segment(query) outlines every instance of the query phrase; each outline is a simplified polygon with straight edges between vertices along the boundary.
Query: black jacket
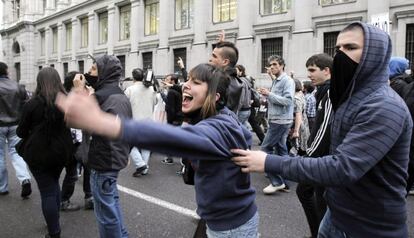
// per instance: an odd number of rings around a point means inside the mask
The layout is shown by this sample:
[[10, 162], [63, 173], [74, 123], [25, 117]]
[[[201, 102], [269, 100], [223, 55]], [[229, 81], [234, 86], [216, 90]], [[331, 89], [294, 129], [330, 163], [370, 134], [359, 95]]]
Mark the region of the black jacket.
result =
[[19, 87], [17, 82], [8, 78], [4, 76], [0, 76], [0, 127], [10, 126], [17, 125], [18, 123], [22, 107], [24, 103], [24, 99], [26, 98], [26, 92], [23, 88]]
[[329, 154], [330, 146], [330, 130], [332, 119], [333, 112], [331, 102], [329, 96], [330, 81], [326, 81], [323, 85], [319, 86], [315, 95], [316, 101], [316, 113], [314, 125], [310, 134], [308, 141], [307, 155], [310, 157], [321, 157]]
[[65, 125], [63, 113], [54, 106], [47, 106], [45, 99], [40, 96], [35, 96], [24, 105], [22, 112], [22, 116], [17, 129], [16, 134], [25, 141], [25, 148], [23, 158], [32, 170], [38, 170], [55, 175], [58, 175], [68, 160], [72, 158], [74, 150], [70, 129]]
[[182, 91], [180, 86], [178, 85], [174, 85], [168, 90], [166, 104], [165, 108], [167, 116], [167, 122], [170, 124], [179, 125], [183, 122], [182, 103]]
[[230, 82], [230, 83], [227, 90], [227, 101], [226, 106], [232, 111], [237, 114], [240, 108], [241, 110], [240, 104], [240, 100], [242, 92], [243, 84], [238, 78], [236, 69], [231, 67], [226, 67], [225, 71], [229, 78]]
[[[105, 55], [96, 59], [96, 62], [98, 70], [98, 82], [95, 87], [95, 95], [102, 110], [109, 113], [116, 115], [123, 118], [132, 118], [132, 110], [129, 100], [118, 85], [121, 75], [122, 67], [119, 60], [114, 56]], [[130, 146], [127, 144], [118, 140], [110, 140], [104, 137], [96, 135], [92, 135], [88, 156], [87, 166], [92, 169], [99, 171], [118, 171], [126, 167], [130, 150]]]

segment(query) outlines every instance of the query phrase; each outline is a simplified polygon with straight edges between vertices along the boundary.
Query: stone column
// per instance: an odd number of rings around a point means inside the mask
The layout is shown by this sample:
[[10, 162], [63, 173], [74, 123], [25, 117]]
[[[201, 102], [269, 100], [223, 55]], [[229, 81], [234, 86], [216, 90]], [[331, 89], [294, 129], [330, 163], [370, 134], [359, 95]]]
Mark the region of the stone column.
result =
[[[96, 45], [96, 40], [98, 37], [99, 31], [97, 34], [96, 29], [98, 29], [98, 25], [96, 19], [96, 15], [94, 11], [90, 11], [88, 14], [88, 54], [93, 55], [93, 52]], [[87, 72], [92, 64], [93, 63], [92, 59], [88, 58], [89, 59], [85, 60], [84, 65], [85, 72]]]
[[172, 73], [173, 69], [170, 58], [170, 50], [168, 44], [168, 39], [171, 29], [170, 27], [173, 20], [171, 15], [173, 7], [174, 2], [169, 0], [160, 0], [159, 15], [159, 29], [158, 33], [159, 39], [159, 48], [157, 49], [157, 53], [155, 59], [155, 64], [153, 65], [154, 69], [157, 74], [165, 74]]
[[45, 64], [47, 64], [48, 66], [49, 54], [50, 54], [53, 42], [53, 40], [51, 38], [51, 31], [50, 27], [47, 27], [45, 30]]
[[59, 73], [62, 79], [63, 77], [63, 70], [61, 58], [62, 58], [62, 52], [64, 51], [63, 46], [64, 48], [63, 38], [64, 40], [63, 34], [65, 34], [64, 29], [63, 31], [63, 26], [62, 22], [58, 22], [57, 27], [57, 32], [58, 30], [57, 36], [58, 34], [57, 43], [57, 62], [55, 66], [55, 68]]
[[129, 59], [127, 63], [128, 64], [127, 68], [131, 69], [135, 68], [139, 66], [139, 53], [138, 49], [139, 35], [139, 25], [143, 25], [144, 24], [139, 24], [143, 22], [140, 16], [139, 12], [139, 8], [143, 3], [137, 0], [132, 0], [131, 2], [131, 6], [130, 33], [130, 46], [131, 50], [129, 54]]
[[69, 67], [69, 71], [77, 69], [76, 60], [76, 53], [77, 51], [80, 47], [80, 38], [81, 40], [80, 33], [80, 28], [79, 19], [76, 17], [72, 17], [71, 21], [72, 25], [72, 40], [71, 38], [72, 43], [71, 56], [71, 61]]
[[383, 13], [387, 13], [389, 12], [390, 4], [390, 0], [384, 0], [380, 1], [374, 0], [368, 0], [367, 7], [367, 19], [369, 23], [371, 20], [371, 16], [374, 15]]
[[312, 1], [306, 0], [297, 0], [292, 2], [292, 8], [288, 11], [294, 11], [295, 20], [292, 35], [292, 40], [284, 39], [283, 43], [288, 45], [288, 47], [284, 47], [284, 54], [286, 62], [286, 72], [288, 75], [290, 71], [295, 71], [295, 77], [302, 79], [307, 77], [305, 65], [307, 58], [314, 54], [313, 47], [300, 47], [303, 46], [310, 45], [314, 40], [314, 31], [312, 28]]
[[[396, 39], [392, 36], [396, 36], [396, 30], [392, 32], [392, 27], [390, 23], [390, 18], [389, 14], [390, 10], [390, 0], [377, 1], [369, 0], [368, 0], [367, 7], [367, 19], [368, 23], [370, 23], [374, 22], [380, 25], [377, 25], [378, 27], [389, 33], [394, 43]], [[388, 14], [388, 18], [386, 20], [383, 16], [387, 14]], [[378, 18], [374, 15], [379, 15], [382, 16]], [[395, 52], [395, 47], [393, 47], [393, 52]], [[397, 26], [395, 26], [395, 29], [397, 29]]]
[[210, 9], [208, 8], [211, 7], [211, 1], [199, 0], [194, 0], [194, 15], [193, 13], [194, 19], [193, 18], [194, 26], [193, 24], [194, 32], [194, 41], [192, 46], [190, 55], [191, 59], [190, 61], [191, 65], [185, 66], [189, 69], [203, 62], [207, 62], [209, 57], [207, 47], [206, 33], [206, 29], [207, 21], [209, 17], [206, 13], [206, 9]]
[[109, 5], [107, 9], [108, 11], [108, 34], [107, 47], [107, 51], [108, 55], [112, 55], [113, 53], [113, 51], [115, 39], [117, 39], [117, 35], [113, 33], [115, 33], [114, 27], [115, 29], [115, 6], [113, 3]]
[[55, 4], [54, 0], [47, 0], [46, 5], [45, 14], [48, 15], [53, 14], [51, 13], [55, 12]]
[[253, 39], [254, 41], [253, 32], [253, 22], [256, 16], [254, 9], [258, 9], [254, 6], [259, 5], [254, 1], [238, 1], [238, 6], [237, 17], [239, 25], [239, 30], [237, 38], [237, 46], [239, 50], [239, 58], [238, 63], [244, 65], [246, 68], [247, 74], [252, 74], [254, 70], [257, 66], [257, 62], [251, 59], [254, 54], [254, 50]]

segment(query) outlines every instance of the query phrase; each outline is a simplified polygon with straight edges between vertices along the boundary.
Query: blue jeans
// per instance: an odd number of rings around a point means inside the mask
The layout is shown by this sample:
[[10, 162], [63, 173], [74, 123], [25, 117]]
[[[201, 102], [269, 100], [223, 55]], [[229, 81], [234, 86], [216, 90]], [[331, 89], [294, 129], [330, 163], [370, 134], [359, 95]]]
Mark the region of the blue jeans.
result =
[[349, 236], [344, 232], [340, 230], [332, 224], [331, 215], [331, 213], [329, 209], [328, 208], [321, 222], [318, 233], [318, 238], [347, 238], [351, 237]]
[[37, 183], [39, 191], [40, 191], [42, 212], [46, 222], [49, 234], [56, 234], [60, 232], [59, 214], [60, 206], [60, 192], [59, 177], [60, 173], [58, 174], [50, 174], [45, 171], [32, 170], [32, 173]]
[[5, 146], [7, 144], [10, 157], [11, 161], [16, 173], [16, 176], [21, 183], [26, 179], [30, 180], [31, 178], [27, 166], [25, 162], [17, 153], [15, 149], [15, 145], [21, 140], [16, 134], [16, 130], [17, 126], [11, 126], [9, 127], [0, 127], [0, 192], [8, 191], [8, 174], [5, 159], [6, 155]]
[[250, 116], [251, 112], [250, 108], [249, 110], [247, 110], [239, 111], [237, 115], [238, 117], [238, 119], [241, 124], [246, 126], [246, 124]]
[[214, 231], [210, 229], [207, 224], [207, 234], [208, 238], [256, 238], [258, 237], [259, 215], [257, 211], [256, 214], [249, 220], [244, 224], [234, 229], [223, 231]]
[[117, 183], [118, 171], [101, 172], [91, 169], [91, 175], [90, 179], [93, 198], [94, 198], [94, 210], [96, 218], [98, 223], [98, 227], [99, 233], [101, 238], [128, 238], [128, 233], [125, 227], [124, 227], [121, 210], [119, 202], [119, 196], [117, 188]]
[[[269, 154], [275, 154], [281, 156], [288, 155], [288, 152], [286, 143], [289, 131], [291, 127], [291, 124], [285, 124], [269, 123], [269, 127], [261, 147], [263, 151]], [[272, 185], [277, 186], [285, 184], [284, 180], [280, 175], [276, 174], [268, 174], [268, 176]]]
[[133, 147], [130, 153], [130, 157], [136, 168], [138, 168], [142, 167], [146, 165], [148, 166], [148, 162], [150, 157], [151, 151], [142, 149], [138, 149], [137, 147]]

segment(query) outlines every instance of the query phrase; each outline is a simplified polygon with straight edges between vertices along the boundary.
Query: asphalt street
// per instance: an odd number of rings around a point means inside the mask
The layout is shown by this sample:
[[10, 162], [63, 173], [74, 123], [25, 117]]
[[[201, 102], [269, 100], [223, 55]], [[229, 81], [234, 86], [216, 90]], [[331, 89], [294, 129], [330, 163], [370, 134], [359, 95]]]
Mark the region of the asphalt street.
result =
[[[184, 184], [181, 177], [176, 174], [180, 167], [177, 159], [175, 165], [165, 165], [161, 163], [163, 156], [154, 153], [150, 162], [150, 171], [148, 175], [137, 178], [131, 177], [135, 169], [130, 165], [120, 173], [119, 181], [120, 197], [125, 223], [131, 238], [140, 237], [152, 237], [156, 238], [167, 237], [192, 237], [196, 228], [197, 220], [194, 216], [196, 207], [193, 187]], [[302, 209], [295, 193], [296, 184], [291, 182], [291, 192], [279, 192], [272, 196], [265, 195], [260, 191], [267, 185], [268, 181], [263, 174], [252, 174], [253, 185], [257, 190], [257, 196], [256, 201], [259, 207], [260, 219], [260, 237], [265, 238], [275, 237], [288, 238], [303, 237], [310, 234], [307, 225]], [[27, 201], [20, 198], [20, 188], [9, 159], [7, 157], [7, 162], [9, 174], [9, 187], [10, 195], [0, 196], [0, 238], [42, 238], [46, 232], [46, 226], [41, 212], [40, 197], [36, 183], [32, 180], [33, 193]], [[81, 238], [98, 237], [98, 231], [93, 211], [80, 210], [73, 212], [61, 212], [62, 238]], [[414, 197], [408, 197], [408, 222], [410, 237], [414, 237]], [[76, 184], [76, 189], [71, 201], [83, 205], [82, 176]]]

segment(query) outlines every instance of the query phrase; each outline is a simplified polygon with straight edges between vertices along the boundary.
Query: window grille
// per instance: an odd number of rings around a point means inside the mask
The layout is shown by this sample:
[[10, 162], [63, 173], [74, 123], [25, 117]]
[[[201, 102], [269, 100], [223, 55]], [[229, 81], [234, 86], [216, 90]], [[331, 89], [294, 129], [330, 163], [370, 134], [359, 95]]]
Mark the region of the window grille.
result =
[[266, 71], [265, 67], [267, 67], [268, 63], [267, 61], [269, 56], [274, 55], [284, 56], [283, 55], [283, 38], [281, 37], [277, 37], [279, 38], [262, 39], [261, 44], [262, 42], [262, 55], [261, 59], [262, 63], [262, 73], [266, 73]]
[[335, 48], [338, 34], [340, 33], [338, 32], [328, 32], [324, 33], [324, 52], [332, 57], [334, 57], [335, 53]]

